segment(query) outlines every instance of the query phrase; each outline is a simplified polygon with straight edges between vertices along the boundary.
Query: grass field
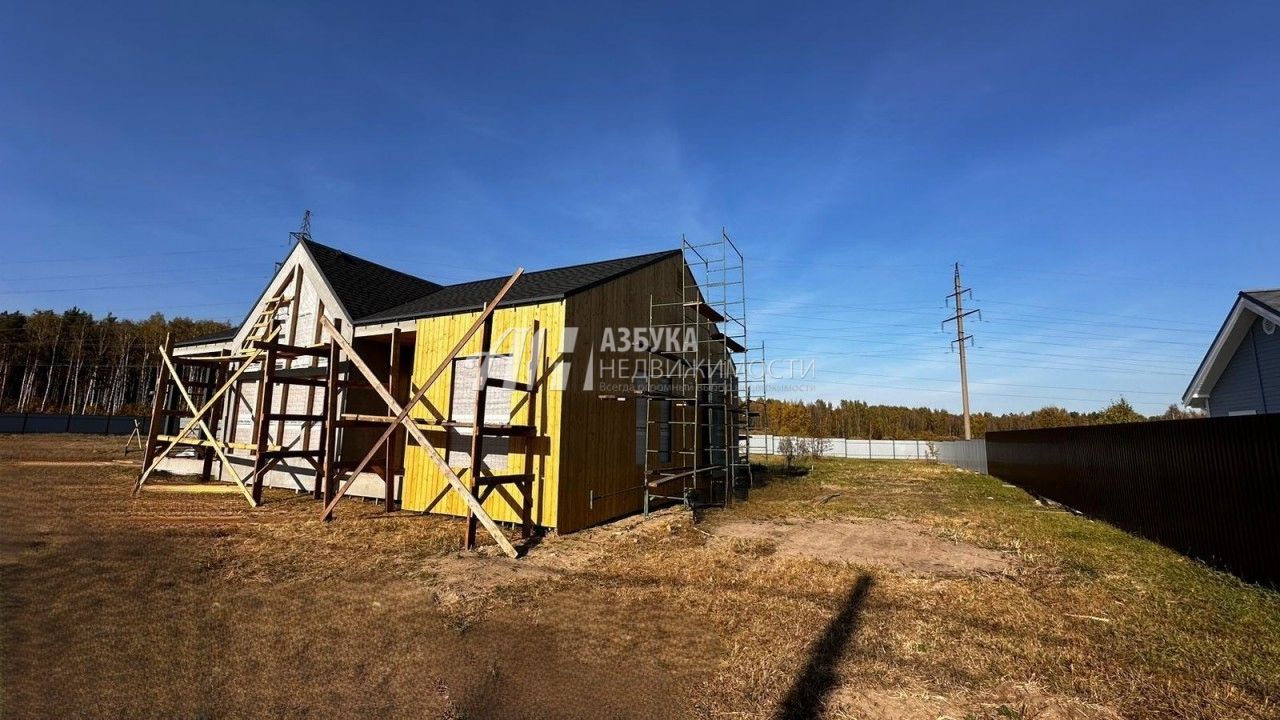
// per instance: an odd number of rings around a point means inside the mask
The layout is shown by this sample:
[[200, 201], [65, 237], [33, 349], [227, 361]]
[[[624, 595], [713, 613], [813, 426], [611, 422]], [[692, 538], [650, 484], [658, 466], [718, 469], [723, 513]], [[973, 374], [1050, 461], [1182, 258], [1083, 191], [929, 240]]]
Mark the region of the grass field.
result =
[[1280, 598], [1108, 527], [1039, 504], [996, 480], [927, 463], [831, 460], [794, 477], [775, 470], [748, 502], [693, 518], [679, 508], [542, 541], [516, 562], [488, 549], [459, 554], [461, 522], [344, 501], [333, 524], [320, 524], [316, 502], [290, 493], [270, 491], [264, 507], [250, 511], [238, 494], [128, 493], [137, 467], [122, 463], [118, 439], [0, 436], [0, 716], [7, 718], [81, 717], [804, 718], [1243, 718], [1280, 716]]

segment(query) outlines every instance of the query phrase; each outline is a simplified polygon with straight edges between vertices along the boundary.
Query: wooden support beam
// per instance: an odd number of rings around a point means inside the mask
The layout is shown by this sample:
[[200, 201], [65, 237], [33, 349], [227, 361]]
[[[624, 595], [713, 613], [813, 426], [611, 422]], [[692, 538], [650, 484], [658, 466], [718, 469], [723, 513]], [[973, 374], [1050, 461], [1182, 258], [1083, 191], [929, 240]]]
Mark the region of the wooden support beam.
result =
[[358, 423], [381, 424], [391, 424], [396, 422], [396, 417], [389, 415], [375, 415], [351, 413], [343, 413], [339, 419], [340, 422], [347, 421]]
[[[316, 388], [325, 387], [327, 382], [324, 376], [306, 378], [307, 382], [303, 384], [308, 386], [307, 393], [306, 407], [309, 411], [314, 409], [315, 405]], [[323, 327], [321, 323], [317, 321], [313, 323], [312, 345], [321, 345]], [[311, 447], [311, 435], [312, 425], [308, 424], [303, 429], [303, 447]], [[324, 300], [317, 300], [316, 318], [324, 315]], [[312, 363], [311, 371], [319, 370], [320, 359], [316, 358]], [[319, 490], [315, 489], [314, 494], [317, 499], [319, 496]]]
[[[481, 486], [479, 481], [483, 457], [483, 443], [488, 385], [489, 373], [489, 358], [491, 347], [493, 318], [490, 314], [483, 325], [475, 401], [470, 446], [470, 470], [469, 479], [472, 495], [477, 494]], [[475, 545], [478, 521], [475, 513], [469, 512], [464, 546], [465, 550], [473, 550]]]
[[[166, 409], [168, 394], [168, 376], [161, 365], [157, 370], [156, 385], [153, 397], [153, 404], [149, 424], [142, 465], [145, 468], [150, 468], [156, 458], [157, 437], [161, 430], [160, 425], [162, 415]], [[165, 354], [171, 353], [173, 348], [173, 338], [171, 333], [167, 333], [161, 352]], [[135, 485], [134, 491], [135, 495], [141, 487], [148, 473], [144, 472]]]
[[246, 358], [252, 357], [253, 353], [238, 353], [240, 354], [205, 356], [176, 356], [172, 358], [177, 366], [189, 365], [203, 365], [201, 366], [230, 364]]
[[[325, 414], [297, 413], [267, 413], [264, 419], [271, 420], [275, 420], [281, 422], [319, 422], [325, 419]], [[276, 433], [282, 437], [282, 433], [278, 432]]]
[[318, 450], [310, 450], [304, 449], [302, 450], [269, 450], [264, 453], [265, 457], [278, 459], [291, 458], [304, 458], [317, 456], [320, 454]]
[[[386, 443], [386, 455], [383, 473], [385, 485], [385, 491], [384, 504], [386, 513], [394, 511], [395, 480], [394, 471], [396, 454], [401, 433], [393, 428], [393, 432]], [[395, 327], [392, 332], [390, 347], [388, 393], [394, 397], [396, 393], [397, 378], [400, 368], [399, 360], [401, 328]]]
[[326, 386], [327, 382], [326, 378], [322, 376], [312, 377], [302, 377], [279, 374], [275, 379], [276, 384], [292, 386], [306, 386], [312, 388], [322, 388]]
[[479, 433], [484, 436], [495, 437], [512, 437], [517, 436], [524, 437], [536, 435], [536, 427], [532, 425], [514, 424], [488, 424], [478, 429]]
[[514, 475], [492, 475], [479, 477], [474, 483], [478, 486], [484, 486], [510, 484], [523, 484], [531, 481], [535, 478], [533, 474], [516, 474]]
[[322, 429], [321, 448], [324, 452], [321, 470], [317, 474], [313, 494], [316, 499], [323, 497], [326, 505], [334, 501], [335, 468], [334, 461], [337, 456], [336, 439], [339, 402], [340, 364], [340, 346], [336, 339], [341, 337], [342, 319], [337, 319], [332, 323], [321, 313], [319, 317], [330, 335], [329, 351], [327, 359], [325, 399], [325, 412], [326, 418]]
[[[533, 428], [536, 435], [537, 423], [537, 409], [539, 378], [545, 378], [542, 339], [539, 321], [535, 319], [532, 326], [531, 353], [527, 374], [527, 404], [526, 415], [528, 424]], [[528, 439], [525, 454], [525, 475], [530, 479], [523, 488], [522, 515], [522, 537], [528, 541], [533, 535], [532, 509], [534, 486], [534, 457], [532, 439]]]
[[[258, 445], [251, 443], [241, 443], [202, 439], [184, 436], [160, 435], [158, 439], [162, 442], [170, 442], [176, 445], [182, 445], [200, 447], [210, 447], [219, 446], [225, 449], [234, 449], [252, 451], [256, 449]], [[268, 445], [268, 451], [283, 449], [278, 445]]]
[[267, 347], [262, 364], [262, 369], [259, 379], [254, 417], [255, 443], [255, 458], [252, 472], [253, 484], [252, 494], [255, 504], [261, 502], [264, 480], [266, 459], [264, 455], [268, 450], [270, 427], [270, 421], [267, 416], [271, 408], [274, 384], [272, 380], [275, 370], [276, 352], [275, 348]]
[[[494, 378], [489, 378], [485, 381], [489, 387], [505, 388], [528, 393], [533, 392], [533, 388], [530, 383], [519, 382]], [[535, 320], [535, 328], [538, 326]]]
[[[397, 420], [423, 449], [427, 456], [440, 470], [450, 485], [476, 515], [502, 549], [511, 557], [518, 557], [518, 553], [476, 498], [461, 481], [415, 423], [405, 421], [412, 407], [420, 403], [435, 380], [452, 364], [453, 360], [489, 316], [495, 311], [522, 273], [524, 269], [517, 269], [441, 362], [406, 405], [402, 406], [387, 392], [375, 375], [359, 357], [349, 343], [330, 327], [331, 336], [351, 358], [352, 365], [356, 367], [397, 416]], [[391, 424], [362, 460], [357, 469], [328, 504], [322, 514], [322, 519], [330, 519], [335, 505], [356, 480], [359, 470], [364, 467], [395, 428]]]
[[[205, 448], [203, 455], [203, 460], [200, 478], [203, 483], [212, 480], [212, 468], [215, 455], [210, 448]], [[215, 387], [220, 388], [224, 378], [226, 366], [220, 366], [213, 368], [208, 368], [207, 373], [211, 376], [210, 391], [212, 392]], [[218, 402], [211, 407], [210, 420], [210, 426], [216, 434], [219, 430], [219, 423], [224, 402]], [[211, 394], [208, 399], [213, 399]], [[215, 441], [219, 438], [214, 437]]]
[[[296, 342], [303, 276], [302, 268], [298, 267], [294, 272], [292, 296], [289, 305], [288, 335], [284, 342], [289, 346], [294, 346]], [[280, 388], [280, 408], [283, 413], [288, 413], [290, 387], [287, 383]], [[280, 443], [285, 443], [284, 436], [286, 418], [278, 417], [277, 432], [276, 436]], [[285, 355], [283, 372], [288, 372], [293, 366], [294, 355]], [[312, 408], [307, 408], [308, 412]]]
[[251, 340], [246, 344], [255, 349], [275, 352], [279, 358], [291, 358], [300, 356], [323, 357], [327, 354], [326, 346], [298, 346], [280, 342], [260, 340]]

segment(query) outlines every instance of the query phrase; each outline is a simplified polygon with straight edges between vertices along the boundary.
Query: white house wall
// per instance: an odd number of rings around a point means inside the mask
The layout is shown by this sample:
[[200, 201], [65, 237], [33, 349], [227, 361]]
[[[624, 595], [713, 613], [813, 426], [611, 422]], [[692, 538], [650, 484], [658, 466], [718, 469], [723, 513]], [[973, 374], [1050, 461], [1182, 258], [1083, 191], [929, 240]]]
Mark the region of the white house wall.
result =
[[[307, 345], [327, 342], [328, 334], [318, 320], [322, 313], [332, 320], [341, 319], [345, 336], [351, 338], [353, 324], [304, 246], [298, 244], [257, 301], [233, 341], [216, 346], [217, 350], [243, 347], [253, 325], [261, 314], [268, 299], [283, 294], [286, 299], [277, 314], [282, 321], [279, 341], [286, 344]], [[257, 380], [250, 378], [241, 381], [228, 395], [219, 432], [223, 440], [241, 443], [251, 442], [258, 393]], [[320, 414], [324, 412], [323, 389], [277, 384], [273, 388], [271, 413]], [[293, 421], [271, 421], [268, 431], [269, 443], [296, 450], [318, 449], [321, 434], [317, 423]], [[316, 471], [309, 463], [297, 458], [279, 462], [264, 478], [265, 486], [305, 491], [311, 491]], [[348, 494], [383, 498], [384, 486], [380, 476], [363, 472]], [[166, 459], [159, 469], [182, 474], [199, 474], [202, 461], [186, 459]], [[325, 368], [326, 358], [300, 357], [289, 360], [277, 360], [277, 369]], [[228, 452], [237, 472], [244, 479], [252, 470], [253, 456], [243, 449]], [[225, 482], [233, 482], [231, 475], [215, 460], [212, 476]], [[260, 372], [259, 364], [254, 364], [245, 372], [249, 376]], [[292, 300], [296, 291], [298, 295], [296, 310]], [[301, 284], [297, 282], [296, 270], [301, 272]], [[194, 346], [206, 350], [215, 346]]]

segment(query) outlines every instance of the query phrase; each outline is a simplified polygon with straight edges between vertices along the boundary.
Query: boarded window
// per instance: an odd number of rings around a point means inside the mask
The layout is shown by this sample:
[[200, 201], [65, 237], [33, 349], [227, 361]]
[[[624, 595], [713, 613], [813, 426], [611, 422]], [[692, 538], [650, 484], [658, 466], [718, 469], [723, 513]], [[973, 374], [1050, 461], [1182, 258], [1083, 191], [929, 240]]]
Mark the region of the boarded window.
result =
[[[477, 392], [479, 387], [481, 363], [479, 355], [454, 359], [453, 366], [449, 419], [467, 425], [474, 423]], [[492, 386], [487, 389], [485, 408], [485, 422], [489, 425], [510, 423], [512, 389]], [[482, 465], [490, 472], [507, 470], [507, 456], [509, 449], [509, 437], [483, 437], [482, 442]], [[457, 468], [470, 466], [471, 429], [467, 426], [449, 430], [448, 465]], [[492, 355], [488, 357], [487, 371], [488, 377], [501, 380], [513, 380], [513, 364], [511, 355]]]

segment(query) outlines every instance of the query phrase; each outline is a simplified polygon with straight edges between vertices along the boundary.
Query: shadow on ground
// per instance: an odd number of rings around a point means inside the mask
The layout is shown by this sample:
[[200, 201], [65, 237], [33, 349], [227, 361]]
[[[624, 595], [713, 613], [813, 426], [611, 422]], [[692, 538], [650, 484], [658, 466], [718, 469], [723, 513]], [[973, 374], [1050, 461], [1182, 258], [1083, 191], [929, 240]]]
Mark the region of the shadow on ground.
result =
[[779, 720], [807, 720], [820, 717], [832, 692], [839, 681], [838, 667], [858, 627], [864, 603], [872, 584], [871, 578], [863, 574], [854, 584], [845, 598], [840, 610], [832, 619], [810, 650], [808, 660], [781, 703], [775, 717]]

